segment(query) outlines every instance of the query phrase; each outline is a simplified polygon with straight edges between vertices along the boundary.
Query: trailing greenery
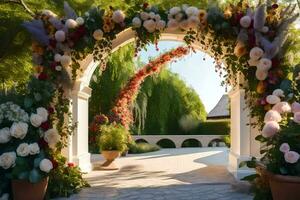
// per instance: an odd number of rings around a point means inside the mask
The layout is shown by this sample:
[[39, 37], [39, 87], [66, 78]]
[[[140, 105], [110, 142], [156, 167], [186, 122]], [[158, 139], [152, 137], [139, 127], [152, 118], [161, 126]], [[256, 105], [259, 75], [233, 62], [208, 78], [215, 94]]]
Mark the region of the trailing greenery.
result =
[[132, 154], [138, 154], [151, 152], [156, 151], [157, 151], [161, 148], [159, 146], [146, 143], [138, 143], [132, 142], [134, 143], [129, 144], [129, 153]]

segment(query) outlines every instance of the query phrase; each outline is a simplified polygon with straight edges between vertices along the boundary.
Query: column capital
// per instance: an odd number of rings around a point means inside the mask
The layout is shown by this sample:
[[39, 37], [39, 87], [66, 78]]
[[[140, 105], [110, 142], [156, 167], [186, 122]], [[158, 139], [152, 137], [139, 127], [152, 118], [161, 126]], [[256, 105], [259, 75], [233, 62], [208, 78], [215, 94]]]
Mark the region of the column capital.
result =
[[74, 87], [72, 91], [72, 95], [73, 97], [77, 97], [83, 99], [89, 99], [90, 95], [91, 97], [92, 89], [83, 82], [79, 81], [77, 81], [76, 83], [75, 81]]

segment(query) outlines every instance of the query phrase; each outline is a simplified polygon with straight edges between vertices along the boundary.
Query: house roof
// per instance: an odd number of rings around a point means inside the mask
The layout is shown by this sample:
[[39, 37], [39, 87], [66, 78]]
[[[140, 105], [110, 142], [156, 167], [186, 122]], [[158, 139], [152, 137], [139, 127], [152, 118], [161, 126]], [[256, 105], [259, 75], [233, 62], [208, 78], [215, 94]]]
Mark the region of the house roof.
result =
[[208, 119], [221, 118], [228, 118], [230, 117], [229, 106], [229, 98], [227, 94], [224, 94], [219, 101], [215, 107], [208, 113], [207, 117]]

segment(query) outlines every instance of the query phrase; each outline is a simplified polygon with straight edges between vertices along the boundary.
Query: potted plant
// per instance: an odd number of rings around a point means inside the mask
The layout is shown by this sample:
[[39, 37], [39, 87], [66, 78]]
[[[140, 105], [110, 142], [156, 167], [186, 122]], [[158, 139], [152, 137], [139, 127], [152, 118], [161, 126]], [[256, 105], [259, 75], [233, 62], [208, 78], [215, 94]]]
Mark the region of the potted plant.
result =
[[101, 135], [99, 141], [101, 152], [103, 156], [106, 160], [102, 165], [102, 169], [113, 170], [119, 169], [118, 168], [113, 161], [123, 152], [127, 149], [128, 137], [129, 133], [125, 127], [121, 125], [116, 123], [113, 123], [109, 125], [104, 125], [100, 127]]
[[241, 163], [241, 166], [246, 165], [251, 168], [256, 168], [257, 174], [245, 177], [245, 180], [248, 180], [255, 184], [255, 195], [261, 199], [286, 200], [300, 199], [300, 130], [300, 104], [296, 102], [290, 103], [283, 101], [274, 105], [272, 109], [267, 112], [265, 116], [265, 124], [262, 130], [262, 135], [257, 136], [256, 140], [260, 141], [263, 144], [261, 150], [262, 157], [259, 161], [254, 158], [250, 161]]
[[48, 110], [40, 106], [38, 109], [31, 108], [33, 113], [29, 114], [19, 106], [11, 102], [8, 102], [0, 105], [0, 178], [5, 177], [6, 180], [10, 180], [12, 186], [0, 184], [0, 196], [7, 196], [12, 193], [14, 200], [40, 200], [44, 198], [47, 189], [49, 172], [53, 169], [53, 163], [51, 162], [53, 150], [60, 139], [60, 136], [56, 130], [56, 129], [50, 127]]

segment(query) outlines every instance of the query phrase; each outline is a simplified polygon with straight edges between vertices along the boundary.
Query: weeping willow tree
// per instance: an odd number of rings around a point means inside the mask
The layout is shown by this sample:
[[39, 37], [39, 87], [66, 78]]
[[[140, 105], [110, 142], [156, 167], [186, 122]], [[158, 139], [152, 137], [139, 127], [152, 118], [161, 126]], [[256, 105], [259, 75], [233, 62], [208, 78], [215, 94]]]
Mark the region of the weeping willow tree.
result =
[[137, 133], [142, 134], [180, 134], [185, 133], [180, 124], [180, 120], [184, 117], [189, 116], [198, 123], [206, 120], [206, 112], [204, 106], [196, 92], [185, 84], [185, 82], [180, 79], [178, 75], [173, 73], [169, 69], [165, 69], [156, 76], [148, 78], [143, 84], [135, 104], [136, 127]]

